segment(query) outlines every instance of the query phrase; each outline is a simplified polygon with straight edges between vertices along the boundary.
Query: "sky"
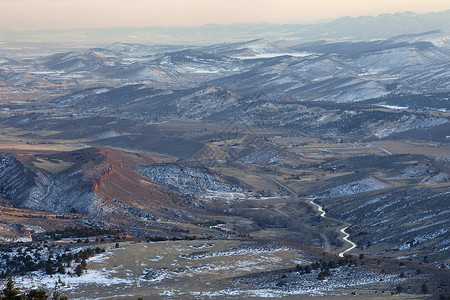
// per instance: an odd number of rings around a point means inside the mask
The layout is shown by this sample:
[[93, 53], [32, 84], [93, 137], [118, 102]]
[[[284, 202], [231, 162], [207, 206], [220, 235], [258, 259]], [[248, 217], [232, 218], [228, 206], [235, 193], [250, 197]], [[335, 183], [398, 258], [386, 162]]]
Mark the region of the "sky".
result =
[[418, 13], [435, 12], [450, 9], [450, 1], [445, 0], [299, 0], [0, 0], [0, 30], [27, 30], [89, 28], [103, 28], [123, 26], [134, 27], [161, 26], [196, 26], [210, 24], [254, 23], [300, 24], [310, 23], [333, 19], [345, 16], [378, 15], [384, 13], [390, 13], [410, 11]]

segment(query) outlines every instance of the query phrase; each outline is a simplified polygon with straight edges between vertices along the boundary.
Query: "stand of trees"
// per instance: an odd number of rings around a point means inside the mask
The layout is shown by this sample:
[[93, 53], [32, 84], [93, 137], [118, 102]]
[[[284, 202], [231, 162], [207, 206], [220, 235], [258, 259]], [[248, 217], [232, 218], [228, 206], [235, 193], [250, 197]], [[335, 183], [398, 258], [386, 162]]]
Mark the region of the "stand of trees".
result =
[[[51, 296], [45, 290], [41, 289], [33, 289], [26, 293], [22, 293], [17, 289], [16, 289], [13, 281], [10, 277], [6, 283], [6, 287], [1, 291], [0, 298], [2, 300], [44, 300], [49, 298]], [[61, 295], [58, 289], [58, 285], [56, 282], [53, 292], [51, 293], [52, 297], [51, 300], [68, 300], [68, 297]]]
[[356, 266], [358, 265], [357, 261], [351, 258], [346, 257], [344, 258], [340, 258], [337, 262], [333, 260], [325, 261], [326, 260], [317, 261], [309, 265], [304, 266], [298, 265], [296, 267], [296, 271], [302, 275], [311, 273], [313, 269], [314, 270], [320, 270], [317, 279], [319, 280], [323, 280], [327, 277], [331, 276], [332, 274], [329, 269], [339, 268], [338, 267], [347, 265], [352, 266]]
[[103, 236], [107, 235], [111, 236], [120, 235], [120, 232], [116, 230], [105, 229], [95, 228], [90, 228], [87, 227], [83, 228], [68, 228], [61, 230], [32, 235], [35, 240], [45, 240], [49, 238], [56, 240], [63, 238], [85, 238], [95, 236]]
[[13, 257], [6, 254], [0, 258], [4, 261], [0, 266], [3, 267], [4, 271], [0, 271], [0, 278], [5, 277], [6, 278], [15, 274], [23, 273], [32, 271], [43, 270], [49, 275], [52, 275], [57, 273], [62, 274], [66, 274], [67, 272], [66, 268], [71, 267], [73, 263], [78, 264], [74, 270], [76, 275], [80, 276], [87, 268], [86, 264], [86, 260], [106, 250], [99, 247], [94, 248], [87, 248], [76, 253], [63, 253], [52, 255], [50, 255], [48, 259], [42, 259], [38, 252], [28, 254], [22, 253]]

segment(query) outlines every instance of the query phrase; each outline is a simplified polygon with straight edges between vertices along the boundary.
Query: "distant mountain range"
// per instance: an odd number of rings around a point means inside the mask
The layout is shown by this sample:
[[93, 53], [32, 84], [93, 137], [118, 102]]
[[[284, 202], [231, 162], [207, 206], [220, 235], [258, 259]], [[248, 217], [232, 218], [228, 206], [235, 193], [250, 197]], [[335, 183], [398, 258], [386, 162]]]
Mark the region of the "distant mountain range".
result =
[[[238, 98], [258, 99], [262, 93], [268, 101], [281, 102], [320, 100], [336, 102], [357, 102], [380, 97], [405, 94], [412, 95], [431, 93], [447, 93], [450, 88], [450, 36], [441, 30], [417, 34], [402, 35], [383, 40], [355, 41], [332, 41], [322, 40], [297, 44], [292, 46], [272, 43], [264, 39], [200, 46], [150, 46], [133, 43], [114, 43], [104, 48], [93, 48], [49, 55], [35, 56], [30, 65], [27, 58], [15, 59], [0, 56], [0, 85], [18, 88], [63, 85], [70, 93], [57, 100], [58, 103], [92, 108], [107, 107], [114, 109], [122, 108], [129, 112], [136, 111], [130, 107], [136, 107], [139, 113], [144, 105], [156, 107], [168, 106], [164, 113], [160, 112], [159, 116], [181, 113], [184, 117], [203, 118], [220, 108], [208, 104], [213, 93], [217, 99], [230, 99], [219, 102], [224, 110], [241, 103]], [[123, 85], [136, 85], [136, 88], [124, 88]], [[448, 108], [439, 104], [436, 108]]]
[[[58, 88], [59, 94], [44, 105], [62, 114], [83, 117], [110, 116], [157, 123], [179, 118], [225, 124], [231, 123], [237, 118], [248, 124], [270, 127], [297, 128], [322, 135], [348, 134], [380, 138], [411, 130], [440, 126], [433, 135], [435, 141], [446, 141], [448, 133], [448, 119], [440, 115], [450, 110], [449, 94], [450, 88], [450, 35], [441, 31], [432, 31], [424, 33], [404, 35], [382, 40], [356, 41], [332, 41], [322, 40], [297, 44], [292, 46], [273, 43], [263, 39], [203, 46], [151, 46], [129, 43], [114, 43], [104, 48], [94, 48], [34, 57], [30, 65], [28, 57], [20, 59], [0, 58], [0, 85], [12, 91], [19, 89], [33, 89], [38, 92]], [[132, 144], [130, 136], [117, 134], [123, 129], [114, 127], [91, 135], [104, 139], [101, 144], [107, 146]], [[394, 107], [391, 113], [372, 111], [373, 106]], [[437, 115], [425, 118], [420, 109], [433, 109]], [[326, 107], [334, 113], [324, 117], [322, 112], [311, 107]], [[417, 114], [396, 111], [395, 107], [417, 109]], [[356, 116], [346, 112], [351, 106], [357, 111], [364, 110], [363, 114]], [[193, 154], [202, 146], [188, 141]], [[375, 124], [368, 128], [360, 125], [369, 120]], [[149, 144], [142, 144], [138, 147], [149, 148]], [[147, 131], [138, 130], [138, 136]]]
[[209, 44], [225, 42], [248, 40], [254, 38], [262, 38], [272, 41], [283, 40], [293, 42], [302, 42], [320, 39], [335, 39], [358, 40], [383, 39], [399, 35], [417, 33], [435, 30], [450, 32], [450, 9], [442, 12], [419, 14], [408, 12], [392, 14], [383, 14], [375, 17], [365, 16], [355, 18], [345, 17], [328, 22], [316, 24], [240, 24], [226, 25], [212, 24], [195, 27], [155, 27], [133, 28], [128, 27], [97, 29], [52, 30], [30, 31], [0, 31], [0, 41], [5, 42], [63, 42], [72, 45], [99, 45], [118, 41], [151, 44]]
[[[31, 61], [28, 55], [17, 57], [0, 56], [0, 86], [14, 94], [18, 90], [44, 94], [57, 88], [58, 92], [45, 102], [45, 109], [50, 108], [64, 115], [84, 117], [110, 116], [157, 123], [179, 118], [225, 124], [232, 123], [237, 117], [247, 124], [268, 127], [297, 128], [322, 135], [349, 134], [381, 138], [411, 130], [440, 126], [432, 138], [439, 141], [446, 140], [448, 120], [438, 114], [450, 110], [449, 94], [450, 88], [450, 36], [443, 31], [435, 30], [429, 32], [399, 35], [391, 38], [365, 41], [327, 40], [323, 39], [295, 44], [286, 44], [260, 39], [207, 45], [161, 46], [117, 42], [101, 47], [69, 51], [48, 55], [35, 53]], [[121, 128], [112, 128], [91, 135], [105, 139], [100, 143], [104, 146], [134, 144], [128, 135], [120, 135]], [[369, 110], [374, 104], [418, 109], [418, 114], [375, 112]], [[333, 114], [326, 117], [310, 106], [309, 102], [322, 106], [332, 103]], [[357, 110], [366, 109], [365, 113], [357, 117], [345, 112], [351, 105]], [[436, 116], [425, 118], [419, 110], [425, 108], [437, 111]], [[360, 126], [363, 122], [384, 119], [370, 127]], [[188, 141], [193, 154], [202, 146]], [[9, 109], [21, 104], [16, 102], [4, 104]], [[140, 144], [140, 148], [148, 148], [149, 144]]]

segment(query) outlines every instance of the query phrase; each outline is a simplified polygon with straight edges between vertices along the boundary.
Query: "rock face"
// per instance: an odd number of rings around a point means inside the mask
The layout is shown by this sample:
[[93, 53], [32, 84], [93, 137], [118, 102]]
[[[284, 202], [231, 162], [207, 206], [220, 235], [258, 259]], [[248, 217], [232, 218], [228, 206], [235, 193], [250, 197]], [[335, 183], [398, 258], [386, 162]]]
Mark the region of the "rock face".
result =
[[243, 185], [239, 183], [233, 183], [228, 179], [203, 167], [192, 164], [182, 160], [180, 160], [173, 164], [169, 163], [146, 165], [141, 166], [137, 169], [139, 173], [153, 180], [161, 183], [176, 190], [181, 193], [193, 196], [204, 196], [212, 192], [224, 192], [226, 193], [241, 192], [245, 191]]
[[16, 207], [48, 211], [59, 213], [79, 212], [83, 214], [92, 215], [98, 214], [100, 209], [96, 205], [98, 198], [93, 191], [94, 182], [85, 176], [82, 171], [75, 168], [70, 168], [57, 174], [53, 174], [44, 170], [33, 168], [12, 155], [2, 155], [0, 162], [0, 190], [5, 196]]
[[0, 162], [0, 191], [10, 200], [14, 194], [14, 199], [13, 204], [21, 206], [26, 202], [31, 191], [35, 187], [35, 183], [34, 179], [36, 174], [27, 168], [11, 155], [2, 155]]
[[[145, 231], [142, 227], [142, 221], [155, 221], [186, 222], [196, 217], [201, 205], [193, 200], [192, 196], [212, 191], [229, 192], [242, 191], [244, 187], [204, 168], [192, 166], [185, 162], [174, 164], [155, 164], [154, 160], [147, 156], [106, 148], [86, 148], [81, 150], [51, 154], [27, 155], [0, 154], [0, 194], [16, 208], [23, 208], [62, 214], [76, 213], [84, 216], [101, 226], [108, 224], [138, 235]], [[147, 177], [136, 171], [137, 168], [155, 175]]]

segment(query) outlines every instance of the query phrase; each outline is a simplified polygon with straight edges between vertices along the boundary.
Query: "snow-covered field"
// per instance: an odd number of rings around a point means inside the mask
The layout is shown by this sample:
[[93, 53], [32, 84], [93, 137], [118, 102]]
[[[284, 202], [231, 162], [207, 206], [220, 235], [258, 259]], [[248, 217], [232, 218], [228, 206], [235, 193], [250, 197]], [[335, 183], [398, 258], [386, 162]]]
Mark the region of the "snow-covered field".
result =
[[[174, 242], [140, 243], [123, 244], [120, 248], [108, 247], [106, 251], [87, 260], [87, 269], [79, 277], [74, 272], [75, 263], [70, 267], [66, 267], [67, 273], [48, 275], [43, 270], [34, 272], [27, 275], [14, 277], [17, 286], [21, 291], [33, 288], [43, 288], [51, 292], [57, 282], [59, 290], [71, 299], [81, 299], [92, 290], [98, 300], [110, 297], [111, 293], [117, 295], [138, 295], [142, 292], [151, 289], [155, 292], [155, 284], [158, 288], [158, 293], [179, 293], [173, 290], [177, 286], [176, 282], [180, 282], [184, 285], [189, 285], [194, 277], [202, 284], [198, 288], [199, 293], [206, 291], [212, 292], [215, 288], [209, 287], [206, 283], [217, 279], [231, 277], [241, 274], [249, 274], [253, 272], [268, 271], [290, 267], [309, 261], [303, 256], [301, 251], [289, 247], [277, 245], [273, 243], [267, 244], [240, 243], [235, 241], [211, 241], [203, 242]], [[195, 294], [195, 289], [188, 289], [184, 286], [184, 291], [191, 291]]]
[[360, 180], [341, 185], [331, 188], [321, 193], [315, 195], [309, 196], [312, 198], [323, 198], [336, 197], [355, 194], [376, 190], [386, 188], [390, 186], [390, 185], [375, 178], [365, 178]]

